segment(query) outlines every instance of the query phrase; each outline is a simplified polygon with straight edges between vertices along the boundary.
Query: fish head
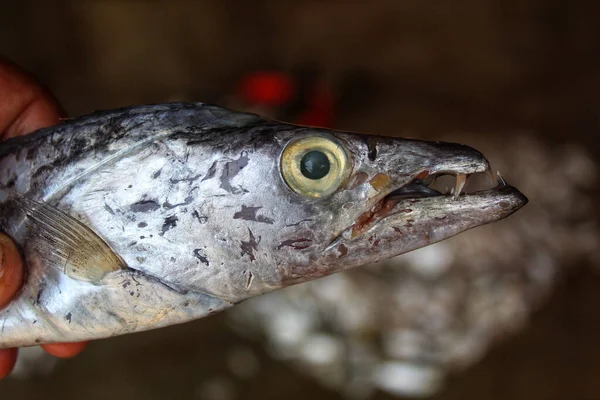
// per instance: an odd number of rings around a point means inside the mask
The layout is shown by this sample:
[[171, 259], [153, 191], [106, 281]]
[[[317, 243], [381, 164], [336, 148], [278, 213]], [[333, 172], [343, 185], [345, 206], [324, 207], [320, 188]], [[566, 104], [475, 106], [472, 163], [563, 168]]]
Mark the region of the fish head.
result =
[[[249, 297], [283, 287], [312, 280], [351, 268], [396, 256], [448, 238], [466, 230], [505, 218], [526, 204], [527, 198], [500, 178], [483, 189], [467, 193], [461, 193], [467, 178], [473, 175], [490, 176], [490, 164], [483, 154], [468, 146], [452, 143], [423, 141], [340, 132], [322, 129], [296, 127], [289, 130], [280, 130], [261, 163], [267, 165], [260, 176], [274, 178], [271, 186], [254, 185], [261, 207], [271, 213], [270, 230], [263, 230], [260, 237], [264, 257], [262, 266], [254, 266], [254, 282], [245, 286], [245, 296]], [[439, 176], [456, 176], [454, 193], [443, 193], [428, 186]], [[269, 165], [268, 158], [277, 160]]]

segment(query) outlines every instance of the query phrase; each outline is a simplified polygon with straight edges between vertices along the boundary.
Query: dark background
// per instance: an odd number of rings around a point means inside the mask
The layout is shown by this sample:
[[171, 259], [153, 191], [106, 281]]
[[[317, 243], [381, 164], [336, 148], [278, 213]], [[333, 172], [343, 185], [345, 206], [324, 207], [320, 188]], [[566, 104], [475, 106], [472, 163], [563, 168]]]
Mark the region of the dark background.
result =
[[[223, 103], [243, 74], [258, 69], [296, 70], [308, 67], [333, 88], [338, 100], [335, 127], [393, 135], [414, 132], [427, 136], [455, 131], [475, 131], [487, 136], [512, 131], [530, 131], [555, 144], [572, 141], [582, 144], [597, 157], [600, 116], [600, 2], [579, 0], [398, 0], [366, 2], [220, 1], [38, 1], [8, 2], [0, 8], [0, 52], [32, 72], [52, 90], [70, 115], [135, 104], [187, 100]], [[453, 377], [436, 399], [535, 399], [600, 398], [600, 312], [600, 275], [586, 265], [572, 265], [545, 307], [534, 315], [528, 329], [496, 346], [481, 363]], [[229, 330], [222, 314], [181, 326], [95, 343], [79, 358], [61, 364], [51, 375], [0, 383], [0, 397], [8, 399], [124, 399], [195, 398], [198, 380], [226, 371], [224, 354], [243, 340]], [[340, 397], [283, 364], [271, 360], [257, 343], [247, 343], [259, 352], [262, 369], [257, 377], [239, 384], [238, 398], [292, 399]]]

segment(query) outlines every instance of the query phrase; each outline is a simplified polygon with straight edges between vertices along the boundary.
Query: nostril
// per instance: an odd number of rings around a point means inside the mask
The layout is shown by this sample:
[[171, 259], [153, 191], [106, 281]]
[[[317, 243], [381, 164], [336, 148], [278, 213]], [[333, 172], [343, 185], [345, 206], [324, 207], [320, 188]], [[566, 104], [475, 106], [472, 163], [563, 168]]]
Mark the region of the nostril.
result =
[[374, 161], [377, 157], [377, 144], [376, 140], [370, 139], [369, 139], [367, 143], [368, 149], [368, 158], [370, 161]]

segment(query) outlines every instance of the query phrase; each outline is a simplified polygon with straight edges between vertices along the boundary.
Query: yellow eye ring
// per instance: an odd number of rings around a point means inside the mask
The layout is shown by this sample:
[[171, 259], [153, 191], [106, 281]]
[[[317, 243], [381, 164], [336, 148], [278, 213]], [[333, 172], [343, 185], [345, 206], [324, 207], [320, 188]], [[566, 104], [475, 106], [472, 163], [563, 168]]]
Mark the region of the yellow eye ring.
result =
[[280, 168], [283, 178], [289, 187], [295, 192], [306, 197], [321, 198], [333, 194], [346, 180], [349, 175], [350, 169], [349, 156], [343, 145], [336, 139], [327, 135], [319, 134], [290, 142], [282, 152]]

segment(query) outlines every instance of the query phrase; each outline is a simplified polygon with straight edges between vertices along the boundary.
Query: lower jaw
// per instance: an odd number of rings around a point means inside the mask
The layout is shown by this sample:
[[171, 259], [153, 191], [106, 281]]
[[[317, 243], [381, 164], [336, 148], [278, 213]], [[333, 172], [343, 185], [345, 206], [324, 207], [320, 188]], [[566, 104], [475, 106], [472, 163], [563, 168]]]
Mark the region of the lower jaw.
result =
[[451, 195], [439, 195], [410, 198], [401, 198], [387, 196], [368, 211], [362, 214], [351, 228], [349, 238], [354, 239], [366, 234], [381, 224], [389, 222], [394, 219], [407, 224], [420, 223], [419, 218], [426, 223], [428, 219], [441, 221], [448, 219], [451, 215], [455, 218], [455, 222], [460, 225], [460, 218], [475, 223], [479, 221], [481, 225], [505, 218], [527, 204], [528, 199], [514, 187], [504, 184], [491, 189], [456, 196]]

